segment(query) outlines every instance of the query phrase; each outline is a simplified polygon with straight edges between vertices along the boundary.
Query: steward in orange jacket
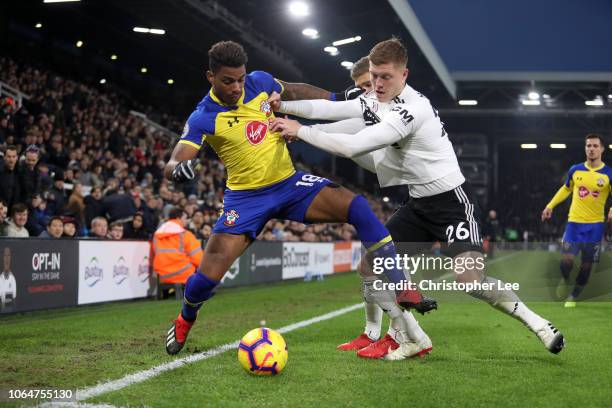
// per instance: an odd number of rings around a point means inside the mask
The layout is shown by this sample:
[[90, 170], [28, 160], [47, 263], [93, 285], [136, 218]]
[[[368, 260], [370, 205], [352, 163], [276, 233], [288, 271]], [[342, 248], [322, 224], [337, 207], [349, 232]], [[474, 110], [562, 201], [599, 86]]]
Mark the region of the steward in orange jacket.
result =
[[203, 254], [200, 241], [189, 231], [184, 226], [187, 221], [187, 217], [186, 213], [174, 214], [174, 210], [170, 215], [175, 217], [162, 224], [155, 232], [153, 238], [153, 245], [154, 257], [153, 264], [154, 272], [158, 274], [160, 279], [160, 283], [180, 284], [184, 284], [188, 278], [196, 269], [200, 264]]

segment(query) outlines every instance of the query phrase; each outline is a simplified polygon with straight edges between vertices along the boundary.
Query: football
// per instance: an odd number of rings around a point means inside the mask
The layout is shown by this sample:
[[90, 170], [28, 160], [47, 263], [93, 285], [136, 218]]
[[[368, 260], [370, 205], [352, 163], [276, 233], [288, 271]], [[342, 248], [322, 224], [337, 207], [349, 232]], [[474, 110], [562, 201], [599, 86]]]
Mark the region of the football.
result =
[[268, 328], [257, 328], [248, 332], [241, 340], [238, 349], [238, 359], [243, 368], [252, 375], [277, 375], [283, 370], [287, 362], [288, 356], [288, 352], [286, 343], [283, 337], [277, 332]]

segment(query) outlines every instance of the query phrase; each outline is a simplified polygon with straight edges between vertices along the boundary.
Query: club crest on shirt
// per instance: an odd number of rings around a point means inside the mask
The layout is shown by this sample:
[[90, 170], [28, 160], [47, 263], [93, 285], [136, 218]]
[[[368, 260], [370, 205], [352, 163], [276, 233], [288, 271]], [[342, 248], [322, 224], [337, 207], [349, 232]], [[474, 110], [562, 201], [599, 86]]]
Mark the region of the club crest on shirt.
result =
[[267, 101], [262, 101], [260, 105], [260, 111], [264, 113], [265, 113], [266, 117], [270, 117], [272, 114], [272, 110], [269, 102]]
[[229, 226], [234, 226], [236, 222], [239, 217], [238, 213], [235, 210], [231, 210], [226, 213], [226, 220], [224, 221], [224, 225]]
[[602, 187], [605, 185], [605, 182], [603, 178], [599, 178], [597, 181], [597, 186], [601, 188]]
[[249, 121], [245, 128], [245, 135], [248, 141], [253, 145], [258, 145], [264, 140], [267, 133], [268, 128], [268, 124], [260, 121]]

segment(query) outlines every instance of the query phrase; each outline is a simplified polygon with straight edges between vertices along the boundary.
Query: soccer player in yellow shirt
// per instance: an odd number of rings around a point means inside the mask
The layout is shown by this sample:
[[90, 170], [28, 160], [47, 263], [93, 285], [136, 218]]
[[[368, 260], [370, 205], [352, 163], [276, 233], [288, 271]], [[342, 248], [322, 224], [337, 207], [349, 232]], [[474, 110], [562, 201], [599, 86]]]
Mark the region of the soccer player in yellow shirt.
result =
[[[588, 134], [585, 139], [586, 162], [577, 164], [570, 168], [566, 181], [542, 212], [542, 221], [551, 218], [553, 209], [572, 194], [572, 202], [570, 207], [568, 220], [563, 239], [563, 255], [560, 265], [563, 283], [568, 284], [575, 257], [581, 250], [581, 260], [580, 271], [576, 278], [574, 288], [565, 303], [565, 307], [575, 307], [577, 299], [587, 283], [590, 275], [593, 263], [598, 262], [601, 242], [605, 231], [604, 216], [605, 205], [611, 188], [612, 169], [601, 161], [605, 146], [602, 136], [595, 134]], [[612, 221], [612, 208], [607, 217], [608, 222]]]
[[[285, 99], [335, 99], [331, 93], [306, 84], [286, 84], [261, 71], [246, 73], [247, 56], [241, 44], [230, 41], [215, 43], [209, 51], [209, 71], [205, 74], [212, 88], [187, 120], [183, 133], [165, 167], [165, 176], [178, 183], [195, 178], [198, 153], [205, 141], [212, 147], [223, 162], [228, 174], [223, 211], [207, 244], [200, 266], [186, 284], [182, 311], [169, 329], [166, 340], [166, 352], [176, 355], [182, 348], [202, 304], [212, 296], [221, 279], [232, 264], [258, 235], [269, 219], [276, 218], [308, 223], [347, 222], [353, 225], [370, 256], [384, 259], [396, 257], [396, 250], [388, 231], [373, 213], [364, 197], [357, 195], [325, 178], [296, 171], [291, 160], [285, 141], [278, 132], [271, 131], [269, 121], [275, 117], [267, 98], [274, 92], [281, 93]], [[422, 297], [418, 291], [409, 289], [396, 291], [397, 303], [405, 309], [413, 308], [422, 313], [437, 308], [436, 301]], [[403, 289], [409, 285], [401, 267], [393, 267], [384, 271], [387, 279]]]

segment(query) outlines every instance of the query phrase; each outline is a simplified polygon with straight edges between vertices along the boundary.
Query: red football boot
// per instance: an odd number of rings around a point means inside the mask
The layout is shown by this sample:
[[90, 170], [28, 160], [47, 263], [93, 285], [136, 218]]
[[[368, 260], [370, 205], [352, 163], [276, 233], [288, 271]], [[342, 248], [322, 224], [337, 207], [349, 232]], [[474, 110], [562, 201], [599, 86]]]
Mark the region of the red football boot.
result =
[[358, 351], [357, 354], [359, 357], [366, 358], [379, 359], [385, 357], [389, 352], [394, 350], [398, 348], [399, 344], [387, 333], [383, 338]]
[[341, 344], [342, 345], [337, 346], [337, 350], [347, 351], [350, 350], [360, 350], [366, 347], [375, 342], [374, 340], [370, 339], [366, 333], [362, 333], [361, 335], [354, 339], [349, 342]]
[[183, 319], [182, 315], [180, 313], [176, 320], [174, 320], [172, 325], [167, 333], [166, 350], [168, 354], [173, 355], [177, 354], [183, 347], [186, 341], [187, 336], [191, 328], [195, 322], [189, 322]]

